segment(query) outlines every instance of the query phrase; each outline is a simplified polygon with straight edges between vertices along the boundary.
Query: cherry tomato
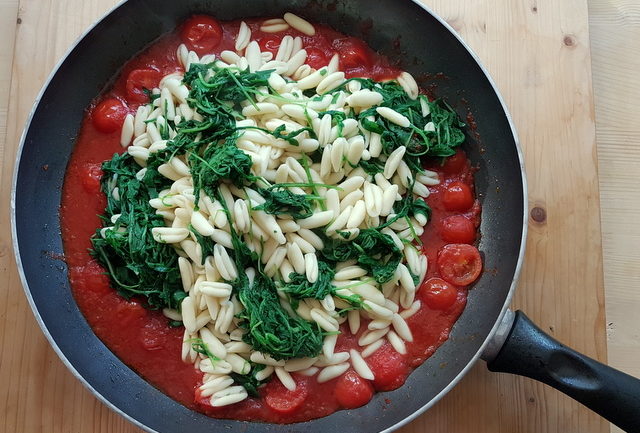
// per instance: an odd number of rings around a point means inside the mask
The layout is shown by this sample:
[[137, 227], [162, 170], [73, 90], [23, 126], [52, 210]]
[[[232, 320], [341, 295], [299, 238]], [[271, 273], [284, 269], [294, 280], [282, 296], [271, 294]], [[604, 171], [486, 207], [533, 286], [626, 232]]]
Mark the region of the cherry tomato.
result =
[[271, 52], [275, 56], [277, 53], [281, 43], [282, 37], [277, 35], [270, 35], [261, 38], [258, 42], [262, 52], [266, 51]]
[[445, 208], [450, 211], [458, 211], [463, 212], [469, 209], [473, 205], [474, 201], [473, 195], [470, 187], [466, 183], [459, 181], [454, 181], [447, 186], [442, 196], [442, 202]]
[[367, 362], [374, 375], [374, 386], [376, 390], [383, 391], [393, 390], [399, 387], [404, 383], [409, 372], [404, 356], [395, 351], [390, 344], [385, 344], [378, 350], [367, 358]]
[[361, 66], [370, 67], [372, 63], [372, 58], [370, 54], [370, 50], [363, 42], [358, 39], [349, 37], [334, 40], [332, 47], [340, 55], [340, 64], [342, 68], [353, 68]]
[[478, 251], [474, 246], [466, 244], [447, 244], [438, 253], [437, 263], [439, 272], [442, 278], [449, 283], [460, 286], [465, 286], [471, 284], [479, 277], [482, 267], [482, 263], [480, 255]]
[[307, 56], [306, 63], [310, 66], [315, 69], [320, 69], [320, 68], [328, 65], [329, 60], [323, 51], [318, 48], [312, 47], [308, 47], [304, 49], [307, 51]]
[[455, 302], [458, 294], [456, 288], [440, 278], [431, 278], [426, 281], [420, 291], [420, 296], [430, 309], [444, 311], [451, 307]]
[[92, 111], [92, 123], [100, 132], [109, 133], [114, 132], [120, 129], [129, 109], [120, 101], [114, 98], [108, 98], [99, 103]]
[[442, 239], [448, 242], [464, 244], [472, 244], [475, 240], [476, 234], [476, 230], [473, 223], [466, 217], [462, 215], [454, 215], [443, 219], [441, 223], [440, 232]]
[[458, 148], [455, 154], [451, 156], [446, 158], [442, 167], [443, 171], [448, 174], [456, 174], [461, 172], [465, 167], [467, 163], [467, 159], [465, 154], [462, 149]]
[[308, 391], [305, 382], [297, 381], [295, 391], [290, 391], [284, 386], [279, 379], [273, 378], [265, 387], [265, 394], [264, 401], [272, 410], [281, 414], [288, 414], [292, 413], [301, 407], [308, 395]]
[[163, 75], [159, 71], [152, 69], [137, 69], [130, 72], [127, 78], [126, 84], [127, 96], [127, 100], [134, 103], [143, 103], [149, 101], [149, 96], [145, 93], [145, 89], [149, 91], [158, 86], [158, 85]]
[[351, 409], [363, 406], [370, 401], [373, 395], [373, 389], [368, 380], [362, 378], [352, 370], [349, 370], [338, 379], [335, 388], [335, 396], [337, 400], [344, 408]]
[[100, 181], [101, 181], [102, 173], [101, 164], [88, 163], [83, 166], [83, 170], [81, 176], [82, 184], [85, 190], [90, 193], [94, 194], [98, 194], [101, 190], [101, 186]]
[[181, 38], [188, 48], [194, 50], [197, 54], [201, 55], [210, 53], [221, 42], [223, 34], [222, 28], [219, 22], [210, 16], [204, 15], [195, 15], [184, 22], [181, 32]]

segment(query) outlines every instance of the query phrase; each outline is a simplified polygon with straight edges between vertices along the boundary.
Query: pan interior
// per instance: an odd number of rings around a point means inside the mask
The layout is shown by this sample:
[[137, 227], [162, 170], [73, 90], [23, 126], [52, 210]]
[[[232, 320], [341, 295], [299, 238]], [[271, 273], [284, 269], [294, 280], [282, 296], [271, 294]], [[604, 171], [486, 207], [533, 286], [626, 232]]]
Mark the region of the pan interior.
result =
[[[24, 137], [16, 174], [14, 220], [16, 252], [24, 274], [23, 281], [41, 326], [70, 368], [112, 407], [150, 431], [208, 433], [211, 429], [256, 432], [340, 431], [345, 432], [381, 431], [395, 425], [434, 400], [476, 356], [507, 301], [518, 264], [523, 230], [523, 181], [516, 143], [507, 114], [485, 73], [465, 47], [440, 21], [412, 1], [386, 0], [315, 1], [285, 0], [233, 0], [163, 2], [162, 6], [151, 0], [128, 0], [101, 21], [76, 45], [51, 78], [38, 103]], [[464, 119], [471, 109], [481, 142], [470, 136], [465, 147], [473, 163], [478, 165], [476, 188], [482, 204], [481, 249], [486, 270], [470, 293], [467, 307], [444, 345], [408, 378], [406, 385], [395, 391], [377, 394], [369, 404], [356, 410], [344, 411], [311, 422], [282, 426], [212, 419], [183, 407], [147, 383], [112, 354], [94, 334], [80, 312], [70, 292], [60, 235], [59, 206], [64, 175], [84, 111], [92, 99], [104, 89], [123, 63], [161, 35], [174, 29], [181, 20], [196, 12], [209, 13], [222, 20], [263, 16], [280, 16], [287, 11], [298, 13], [313, 22], [325, 23], [344, 33], [361, 38], [417, 77], [422, 86], [436, 85], [436, 95], [446, 98]]]

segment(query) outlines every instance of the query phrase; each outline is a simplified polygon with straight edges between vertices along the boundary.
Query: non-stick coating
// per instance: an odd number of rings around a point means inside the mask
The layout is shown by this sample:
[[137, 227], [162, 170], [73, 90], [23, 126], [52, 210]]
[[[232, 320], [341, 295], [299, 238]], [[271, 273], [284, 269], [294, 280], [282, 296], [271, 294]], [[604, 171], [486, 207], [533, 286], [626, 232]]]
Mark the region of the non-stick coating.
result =
[[[523, 178], [515, 140], [508, 116], [485, 73], [460, 41], [437, 19], [414, 2], [397, 0], [306, 1], [276, 0], [212, 1], [192, 0], [172, 1], [130, 0], [111, 13], [78, 43], [61, 65], [41, 97], [25, 136], [16, 179], [14, 229], [18, 260], [22, 265], [27, 294], [31, 296], [35, 314], [58, 352], [93, 390], [122, 412], [150, 430], [193, 433], [219, 431], [278, 432], [317, 431], [366, 432], [381, 431], [395, 425], [438, 398], [477, 355], [499, 316], [508, 297], [518, 265], [523, 229]], [[470, 293], [468, 305], [447, 341], [437, 352], [412, 374], [405, 385], [396, 391], [378, 394], [364, 408], [338, 412], [330, 416], [306, 423], [283, 426], [212, 419], [183, 407], [147, 383], [112, 354], [94, 334], [80, 312], [70, 292], [60, 235], [59, 206], [64, 175], [85, 108], [107, 85], [122, 64], [159, 36], [172, 30], [182, 19], [195, 12], [209, 13], [222, 20], [246, 17], [280, 16], [286, 11], [296, 12], [315, 22], [326, 23], [340, 31], [363, 39], [416, 76], [425, 78], [421, 85], [437, 84], [437, 95], [446, 97], [465, 119], [469, 106], [477, 122], [481, 143], [470, 137], [466, 149], [479, 169], [476, 175], [476, 188], [483, 205], [480, 248], [487, 270]], [[424, 72], [444, 74], [445, 78], [425, 75]]]

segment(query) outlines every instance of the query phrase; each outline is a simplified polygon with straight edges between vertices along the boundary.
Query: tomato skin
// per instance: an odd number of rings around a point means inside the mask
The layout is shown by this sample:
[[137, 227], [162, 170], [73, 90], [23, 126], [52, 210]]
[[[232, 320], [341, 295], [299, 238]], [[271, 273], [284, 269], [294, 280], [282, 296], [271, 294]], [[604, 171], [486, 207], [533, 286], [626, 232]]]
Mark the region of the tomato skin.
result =
[[101, 190], [101, 186], [100, 182], [103, 174], [101, 167], [101, 164], [92, 164], [88, 163], [83, 166], [82, 183], [84, 189], [88, 192], [94, 194], [98, 194]]
[[406, 362], [405, 357], [394, 350], [390, 344], [384, 344], [381, 348], [367, 358], [367, 362], [374, 375], [373, 385], [377, 391], [387, 391], [396, 389], [404, 383], [409, 372]]
[[437, 262], [439, 273], [444, 280], [452, 284], [459, 286], [465, 286], [474, 282], [480, 275], [482, 268], [482, 262], [479, 252], [476, 247], [466, 244], [447, 244], [438, 253]]
[[349, 409], [360, 407], [368, 403], [371, 399], [373, 395], [373, 388], [368, 380], [361, 378], [358, 374], [349, 369], [346, 373], [339, 377], [335, 387], [335, 397], [342, 407]]
[[119, 100], [114, 98], [108, 98], [99, 103], [92, 111], [92, 123], [100, 132], [107, 133], [111, 133], [120, 129], [125, 118], [128, 112], [128, 108]]
[[188, 48], [193, 50], [199, 55], [210, 53], [222, 40], [223, 32], [221, 25], [216, 19], [206, 15], [194, 15], [183, 23], [181, 31], [181, 38]]
[[465, 167], [467, 163], [467, 159], [465, 154], [462, 149], [458, 148], [455, 154], [451, 156], [446, 158], [442, 166], [442, 171], [448, 174], [456, 174], [461, 172]]
[[369, 50], [363, 42], [355, 38], [348, 37], [346, 38], [337, 39], [333, 42], [332, 47], [340, 56], [340, 64], [341, 68], [370, 67], [372, 63], [372, 57], [369, 52]]
[[307, 56], [306, 63], [310, 66], [315, 69], [320, 69], [320, 68], [328, 65], [329, 61], [325, 53], [321, 49], [313, 47], [304, 48], [307, 52]]
[[271, 52], [275, 56], [279, 49], [283, 37], [276, 35], [270, 35], [261, 38], [258, 42], [262, 52], [267, 52], [265, 51]]
[[137, 69], [130, 72], [127, 78], [126, 84], [127, 98], [128, 101], [134, 103], [144, 103], [150, 99], [144, 90], [151, 90], [159, 85], [162, 75], [159, 71], [152, 69]]
[[443, 193], [442, 202], [446, 210], [463, 212], [468, 210], [473, 205], [474, 201], [473, 195], [470, 187], [466, 183], [459, 181], [454, 181], [448, 185]]
[[475, 241], [476, 231], [474, 224], [466, 217], [462, 215], [452, 215], [442, 220], [440, 230], [442, 239], [450, 243], [471, 244]]
[[457, 289], [442, 279], [433, 277], [426, 281], [420, 291], [420, 296], [424, 301], [428, 307], [434, 310], [446, 311], [448, 309], [455, 303], [458, 294]]
[[288, 390], [281, 382], [280, 380], [274, 377], [265, 387], [264, 401], [269, 408], [274, 411], [281, 414], [289, 414], [294, 412], [302, 406], [308, 395], [308, 390], [304, 381], [296, 381], [296, 389], [293, 391]]

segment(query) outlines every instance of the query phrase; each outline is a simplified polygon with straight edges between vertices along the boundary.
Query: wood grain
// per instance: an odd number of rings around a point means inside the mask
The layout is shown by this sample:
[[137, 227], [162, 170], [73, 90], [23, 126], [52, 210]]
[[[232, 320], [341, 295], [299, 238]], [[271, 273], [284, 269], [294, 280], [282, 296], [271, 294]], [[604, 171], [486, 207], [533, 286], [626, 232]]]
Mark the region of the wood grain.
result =
[[[591, 0], [589, 4], [594, 88], [596, 107], [596, 117], [601, 198], [601, 208], [606, 296], [607, 337], [610, 365], [640, 378], [640, 318], [637, 313], [640, 309], [640, 226], [636, 223], [640, 210], [640, 170], [640, 112], [637, 107], [640, 96], [640, 80], [637, 75], [640, 64], [640, 47], [629, 42], [640, 40], [640, 6], [637, 2], [620, 0]], [[612, 431], [622, 431], [614, 427]]]
[[[617, 0], [593, 0], [590, 5], [590, 20], [592, 33], [594, 88], [597, 104], [596, 117], [597, 123], [598, 153], [601, 177], [600, 181], [605, 279], [609, 296], [607, 300], [608, 343], [611, 350], [610, 362], [617, 367], [640, 377], [640, 317], [636, 314], [640, 309], [640, 227], [637, 223], [637, 217], [640, 213], [640, 176], [638, 168], [640, 164], [640, 113], [637, 102], [640, 98], [640, 80], [634, 79], [640, 66], [640, 47], [629, 45], [630, 41], [640, 40], [640, 5], [636, 2]], [[615, 32], [610, 31], [613, 25], [624, 30]]]
[[[458, 2], [439, 1], [430, 3], [462, 36], [478, 54], [500, 89], [513, 116], [525, 155], [529, 186], [530, 208], [540, 207], [546, 210], [547, 220], [542, 224], [531, 220], [524, 270], [513, 307], [523, 309], [540, 327], [578, 350], [601, 359], [606, 359], [603, 323], [604, 309], [595, 135], [590, 69], [589, 35], [587, 3], [582, 1], [478, 2]], [[608, 424], [568, 398], [545, 386], [523, 378], [486, 373], [483, 365], [478, 365], [464, 381], [431, 410], [402, 431], [408, 433], [426, 432], [437, 425], [436, 431], [469, 432], [599, 432], [608, 430]], [[461, 408], [466, 408], [464, 417], [456, 415]]]
[[[0, 267], [2, 271], [0, 286], [0, 406], [0, 431], [4, 433], [26, 433], [47, 432], [56, 433], [113, 432], [122, 433], [140, 431], [100, 403], [67, 371], [46, 341], [35, 321], [21, 289], [11, 249], [8, 206], [4, 206], [0, 216]], [[20, 2], [19, 13], [16, 1], [12, 18], [9, 10], [0, 16], [7, 17], [7, 28], [15, 29], [15, 54], [13, 62], [6, 145], [2, 153], [2, 173], [0, 179], [0, 203], [9, 203], [13, 165], [17, 146], [24, 122], [39, 90], [57, 61], [84, 29], [116, 1], [48, 1], [30, 0]], [[16, 14], [20, 23], [16, 26]]]
[[[456, 28], [482, 59], [502, 91], [516, 122], [526, 157], [531, 205], [546, 209], [547, 221], [531, 225], [526, 265], [514, 306], [525, 310], [544, 329], [579, 350], [602, 360], [606, 359], [597, 169], [590, 64], [588, 17], [586, 0], [555, 0], [516, 2], [505, 0], [434, 0], [426, 2]], [[23, 297], [11, 254], [7, 212], [0, 215], [0, 351], [0, 432], [133, 432], [137, 430], [100, 404], [69, 374], [43, 339]], [[454, 391], [427, 413], [401, 431], [405, 432], [603, 432], [609, 425], [578, 404], [543, 385], [507, 375], [491, 374], [479, 363]], [[115, 0], [20, 0], [19, 24], [16, 28], [15, 52], [11, 88], [6, 146], [2, 148], [0, 200], [7, 204], [15, 149], [21, 129], [34, 98], [53, 65], [75, 38]]]

